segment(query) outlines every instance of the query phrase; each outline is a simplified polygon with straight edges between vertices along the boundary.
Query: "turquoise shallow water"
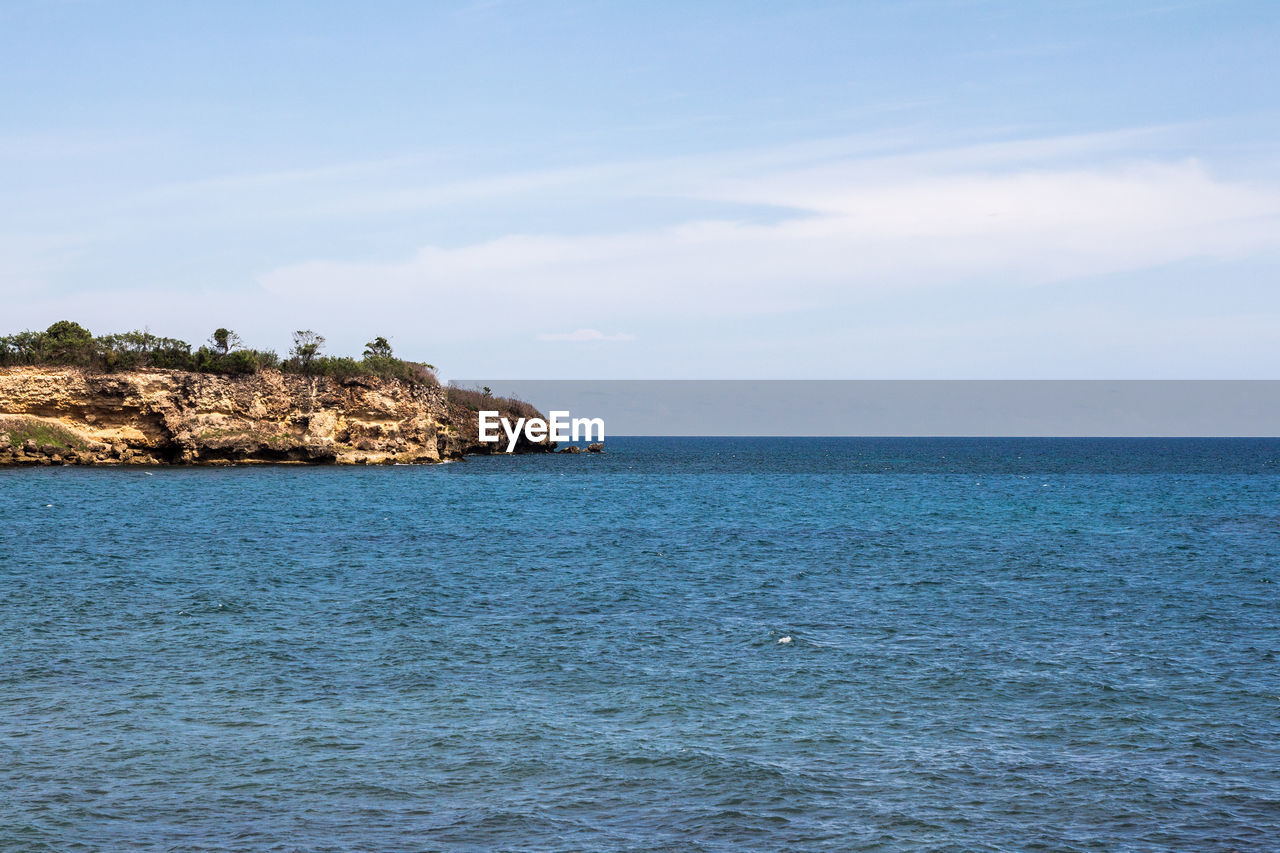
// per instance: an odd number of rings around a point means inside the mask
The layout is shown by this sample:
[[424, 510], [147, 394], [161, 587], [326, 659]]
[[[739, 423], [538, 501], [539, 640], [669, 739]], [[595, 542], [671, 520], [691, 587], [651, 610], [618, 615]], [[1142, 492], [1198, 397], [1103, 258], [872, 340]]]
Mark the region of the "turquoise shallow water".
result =
[[0, 850], [52, 850], [1272, 850], [1280, 841], [1280, 441], [1199, 441], [611, 439], [606, 456], [493, 458], [425, 468], [321, 469], [0, 470]]

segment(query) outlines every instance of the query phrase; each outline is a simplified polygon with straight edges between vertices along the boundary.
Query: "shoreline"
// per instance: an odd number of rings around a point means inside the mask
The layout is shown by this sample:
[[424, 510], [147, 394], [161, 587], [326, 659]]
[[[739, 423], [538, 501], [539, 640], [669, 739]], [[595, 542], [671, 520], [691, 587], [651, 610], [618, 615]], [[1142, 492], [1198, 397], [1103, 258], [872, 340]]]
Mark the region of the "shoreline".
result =
[[[0, 467], [83, 465], [99, 467], [169, 465], [281, 464], [300, 465], [368, 465], [427, 464], [494, 452], [494, 446], [480, 442], [472, 392], [455, 393], [437, 384], [413, 383], [394, 378], [362, 376], [343, 379], [289, 374], [271, 368], [240, 376], [153, 369], [112, 373], [91, 372], [78, 368], [0, 367]], [[554, 443], [520, 438], [514, 453], [554, 452]], [[529, 406], [511, 401], [491, 400], [496, 409], [512, 414], [511, 405]]]

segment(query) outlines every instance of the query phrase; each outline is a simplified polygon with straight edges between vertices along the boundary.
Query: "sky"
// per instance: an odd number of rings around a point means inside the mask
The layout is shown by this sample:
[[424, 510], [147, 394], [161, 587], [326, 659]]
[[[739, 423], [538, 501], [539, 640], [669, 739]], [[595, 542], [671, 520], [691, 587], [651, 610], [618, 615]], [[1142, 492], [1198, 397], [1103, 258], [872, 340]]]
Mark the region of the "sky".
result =
[[333, 354], [357, 354], [374, 335], [389, 337], [399, 356], [434, 363], [445, 377], [628, 379], [1280, 379], [1280, 73], [1280, 2], [950, 0], [875, 2], [325, 2], [109, 3], [92, 0], [0, 0], [0, 334], [71, 318], [100, 333], [140, 328], [201, 343], [217, 325], [235, 328], [249, 345], [286, 352], [293, 329], [320, 331]]

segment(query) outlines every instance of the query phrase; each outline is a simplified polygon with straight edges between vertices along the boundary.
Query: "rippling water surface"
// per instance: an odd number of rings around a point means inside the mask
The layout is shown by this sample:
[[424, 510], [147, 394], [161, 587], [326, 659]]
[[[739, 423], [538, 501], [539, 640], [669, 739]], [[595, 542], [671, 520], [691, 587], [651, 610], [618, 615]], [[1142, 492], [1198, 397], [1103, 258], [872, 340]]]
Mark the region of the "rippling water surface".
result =
[[616, 439], [606, 455], [480, 459], [430, 468], [285, 468], [0, 471], [0, 849], [7, 850], [1057, 850], [1270, 850], [1280, 845], [1280, 441], [813, 440]]

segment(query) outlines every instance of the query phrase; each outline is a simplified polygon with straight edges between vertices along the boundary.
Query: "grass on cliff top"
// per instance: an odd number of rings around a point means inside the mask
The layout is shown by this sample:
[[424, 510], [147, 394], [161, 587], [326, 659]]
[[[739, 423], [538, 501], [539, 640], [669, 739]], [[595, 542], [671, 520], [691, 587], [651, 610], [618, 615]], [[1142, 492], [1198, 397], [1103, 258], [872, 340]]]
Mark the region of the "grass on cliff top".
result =
[[88, 446], [82, 438], [62, 426], [33, 418], [20, 416], [10, 417], [0, 417], [0, 441], [7, 435], [8, 443], [15, 448], [20, 447], [28, 440], [33, 440], [39, 447], [72, 448], [83, 451]]
[[513, 413], [518, 417], [541, 418], [541, 414], [532, 404], [515, 398], [493, 396], [480, 390], [464, 388], [451, 384], [446, 390], [448, 401], [475, 412], [483, 410], [496, 410]]

